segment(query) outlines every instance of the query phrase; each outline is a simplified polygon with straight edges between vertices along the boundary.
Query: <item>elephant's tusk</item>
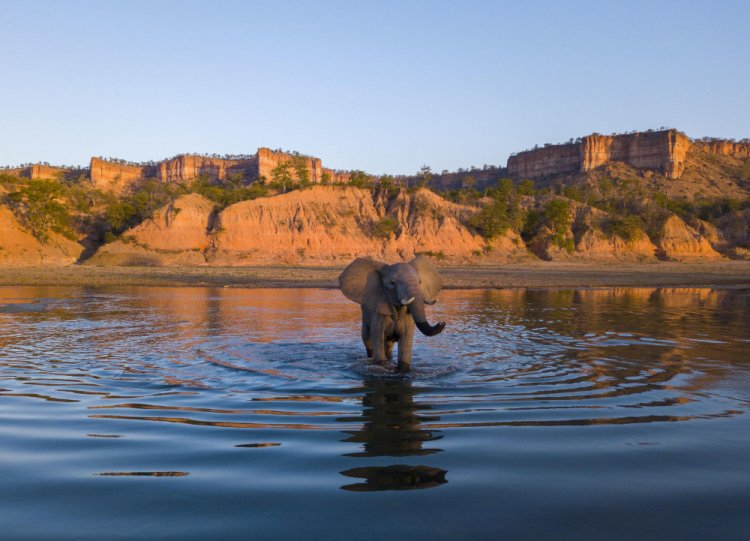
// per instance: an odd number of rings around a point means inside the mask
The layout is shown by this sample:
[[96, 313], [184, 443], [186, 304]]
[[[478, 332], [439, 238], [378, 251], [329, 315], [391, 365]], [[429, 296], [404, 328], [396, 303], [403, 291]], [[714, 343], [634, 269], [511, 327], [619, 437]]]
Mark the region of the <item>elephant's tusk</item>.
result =
[[406, 306], [412, 303], [415, 299], [415, 297], [411, 297], [410, 299], [401, 299], [401, 304], [405, 306]]

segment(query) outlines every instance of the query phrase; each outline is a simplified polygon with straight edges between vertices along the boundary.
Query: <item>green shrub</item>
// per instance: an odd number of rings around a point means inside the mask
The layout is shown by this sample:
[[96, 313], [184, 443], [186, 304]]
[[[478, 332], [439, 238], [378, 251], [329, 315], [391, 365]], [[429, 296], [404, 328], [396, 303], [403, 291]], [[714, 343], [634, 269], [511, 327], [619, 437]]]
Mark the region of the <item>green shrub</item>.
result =
[[570, 205], [568, 201], [560, 199], [555, 199], [550, 201], [546, 206], [543, 214], [544, 222], [552, 231], [552, 243], [560, 248], [565, 249], [569, 251], [573, 250], [572, 240], [567, 235], [569, 227], [571, 223], [570, 212]]
[[610, 218], [605, 224], [603, 229], [606, 235], [610, 237], [616, 236], [629, 243], [640, 239], [644, 234], [645, 224], [639, 216], [632, 215], [623, 218], [615, 217]]
[[389, 216], [385, 216], [373, 225], [373, 235], [379, 238], [386, 239], [390, 238], [391, 235], [396, 233], [398, 226], [397, 221], [393, 218]]

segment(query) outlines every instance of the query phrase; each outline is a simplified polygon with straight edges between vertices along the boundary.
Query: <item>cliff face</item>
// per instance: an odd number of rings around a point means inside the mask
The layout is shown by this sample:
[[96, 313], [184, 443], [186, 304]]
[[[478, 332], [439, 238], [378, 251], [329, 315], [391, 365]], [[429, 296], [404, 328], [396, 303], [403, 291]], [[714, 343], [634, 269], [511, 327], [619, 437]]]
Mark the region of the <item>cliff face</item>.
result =
[[107, 192], [111, 192], [119, 195], [125, 192], [134, 182], [147, 177], [154, 176], [155, 170], [153, 167], [126, 164], [110, 161], [95, 157], [90, 160], [90, 178], [95, 188]]
[[691, 146], [690, 138], [675, 130], [605, 136], [596, 134], [582, 138], [580, 142], [549, 146], [519, 153], [508, 158], [508, 169], [511, 176], [518, 178], [536, 178], [551, 175], [586, 172], [613, 161], [623, 162], [639, 169], [649, 169], [661, 172], [669, 178], [679, 178], [684, 170], [687, 153]]
[[321, 181], [323, 169], [322, 162], [319, 158], [304, 156], [297, 156], [283, 152], [274, 151], [267, 148], [260, 147], [257, 152], [257, 173], [256, 178], [264, 178], [268, 181], [273, 180], [273, 170], [280, 164], [290, 164], [289, 173], [294, 180], [299, 180], [298, 170], [293, 166], [298, 164], [307, 171], [308, 180], [313, 183], [318, 183]]
[[206, 264], [205, 253], [211, 241], [209, 231], [212, 220], [214, 204], [209, 200], [197, 194], [189, 194], [179, 198], [155, 212], [154, 216], [128, 231], [121, 240], [102, 246], [90, 261], [94, 264], [111, 265], [137, 265], [142, 266], [165, 265], [202, 265]]
[[[90, 175], [94, 186], [101, 190], [121, 194], [127, 191], [130, 186], [146, 178], [155, 177], [164, 182], [187, 184], [204, 174], [211, 181], [224, 180], [233, 174], [240, 174], [245, 182], [263, 178], [269, 181], [273, 179], [273, 170], [281, 163], [290, 163], [288, 171], [293, 180], [300, 180], [296, 166], [300, 165], [307, 170], [309, 182], [318, 183], [322, 180], [323, 167], [320, 158], [301, 156], [260, 148], [255, 155], [241, 159], [226, 159], [194, 155], [182, 155], [159, 162], [156, 166], [126, 164], [95, 158], [91, 158]], [[329, 170], [329, 176], [333, 182], [347, 182], [349, 178], [348, 174]]]
[[39, 179], [57, 179], [63, 177], [72, 171], [69, 169], [61, 167], [44, 165], [37, 164], [26, 167], [21, 167], [4, 170], [2, 172], [13, 176], [27, 178], [34, 180]]
[[[461, 222], [462, 215], [470, 210], [459, 205], [453, 205], [425, 189], [410, 195], [403, 191], [391, 201], [365, 190], [353, 188], [335, 189], [319, 187], [266, 199], [243, 202], [229, 207], [219, 214], [212, 258], [214, 264], [234, 265], [313, 262], [318, 263], [342, 263], [359, 256], [369, 256], [392, 260], [410, 258], [418, 252], [432, 252], [452, 261], [460, 261], [482, 252], [486, 243], [481, 237], [470, 232]], [[509, 255], [497, 253], [498, 258]]]
[[247, 180], [257, 178], [257, 157], [244, 160], [233, 160], [191, 155], [182, 155], [175, 158], [160, 162], [158, 166], [158, 178], [164, 182], [187, 183], [202, 175], [206, 175], [211, 180], [225, 180], [230, 173], [240, 174]]
[[658, 233], [658, 252], [662, 258], [680, 261], [694, 259], [722, 259], [721, 255], [715, 251], [707, 239], [677, 216], [670, 216], [662, 225]]
[[726, 140], [718, 140], [703, 141], [699, 141], [694, 144], [699, 149], [724, 156], [730, 156], [738, 158], [750, 158], [750, 142], [737, 142]]
[[518, 178], [537, 178], [550, 175], [581, 172], [583, 162], [581, 144], [565, 144], [561, 145], [550, 145], [540, 148], [519, 153], [508, 157], [507, 166], [510, 176]]
[[342, 264], [358, 256], [378, 257], [389, 260], [411, 258], [418, 252], [427, 252], [447, 261], [458, 262], [481, 258], [488, 261], [504, 261], [510, 258], [527, 256], [521, 240], [516, 234], [510, 233], [495, 240], [488, 246], [485, 240], [465, 227], [462, 222], [474, 209], [448, 202], [426, 189], [410, 194], [402, 192], [393, 200], [357, 188], [320, 187], [230, 205], [217, 215], [212, 213], [212, 203], [198, 195], [184, 196], [159, 210], [151, 219], [125, 233], [122, 240], [104, 245], [89, 262], [104, 265], [216, 265], [220, 266], [290, 264]]

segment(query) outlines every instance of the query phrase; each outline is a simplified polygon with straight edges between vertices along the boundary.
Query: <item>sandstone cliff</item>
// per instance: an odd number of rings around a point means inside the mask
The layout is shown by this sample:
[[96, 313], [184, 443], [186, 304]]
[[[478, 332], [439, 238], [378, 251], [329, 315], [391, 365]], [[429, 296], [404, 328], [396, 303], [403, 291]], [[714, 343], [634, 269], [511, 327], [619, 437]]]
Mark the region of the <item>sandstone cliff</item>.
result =
[[120, 195], [126, 192], [133, 183], [141, 179], [153, 176], [155, 175], [155, 168], [141, 165], [134, 165], [111, 161], [96, 157], [92, 157], [90, 163], [90, 178], [95, 188], [107, 192], [111, 192]]
[[[200, 176], [206, 176], [210, 181], [225, 180], [231, 175], [238, 175], [246, 182], [258, 179], [269, 181], [273, 180], [273, 171], [280, 164], [289, 164], [288, 173], [293, 180], [299, 180], [298, 167], [303, 167], [307, 172], [308, 180], [313, 183], [322, 182], [323, 170], [321, 159], [262, 148], [259, 148], [255, 155], [231, 159], [186, 154], [160, 161], [156, 165], [134, 164], [106, 160], [94, 157], [90, 164], [90, 177], [94, 186], [101, 190], [121, 195], [139, 181], [152, 177], [157, 178], [163, 182], [188, 184]], [[327, 169], [331, 182], [348, 182], [349, 178], [348, 174]]]
[[30, 165], [31, 166], [13, 168], [2, 170], [0, 172], [21, 178], [28, 178], [33, 180], [40, 179], [59, 179], [70, 173], [72, 170], [68, 168], [40, 164]]
[[746, 140], [741, 142], [719, 139], [715, 139], [713, 140], [703, 140], [695, 142], [695, 146], [702, 150], [723, 156], [730, 156], [738, 158], [750, 158], [750, 143]]
[[313, 183], [320, 183], [322, 176], [322, 161], [318, 158], [271, 150], [267, 148], [262, 147], [257, 150], [257, 170], [255, 178], [262, 178], [268, 181], [273, 180], [273, 171], [279, 164], [290, 164], [289, 173], [294, 180], [300, 180], [298, 172], [294, 165], [298, 164], [307, 171], [308, 180]]
[[584, 137], [578, 142], [559, 145], [547, 145], [542, 148], [521, 152], [510, 157], [507, 164], [510, 175], [517, 178], [537, 178], [550, 175], [567, 174], [588, 171], [613, 161], [623, 162], [637, 168], [659, 171], [669, 178], [679, 178], [684, 171], [685, 159], [692, 142], [687, 136], [675, 130], [664, 130], [653, 132], [641, 132], [609, 136], [595, 134]]
[[171, 182], [183, 184], [188, 183], [202, 175], [206, 176], [211, 180], [225, 180], [230, 173], [239, 174], [245, 179], [257, 178], [257, 167], [258, 161], [256, 157], [245, 159], [225, 159], [192, 155], [181, 155], [174, 158], [160, 162], [158, 166], [158, 178], [164, 182]]

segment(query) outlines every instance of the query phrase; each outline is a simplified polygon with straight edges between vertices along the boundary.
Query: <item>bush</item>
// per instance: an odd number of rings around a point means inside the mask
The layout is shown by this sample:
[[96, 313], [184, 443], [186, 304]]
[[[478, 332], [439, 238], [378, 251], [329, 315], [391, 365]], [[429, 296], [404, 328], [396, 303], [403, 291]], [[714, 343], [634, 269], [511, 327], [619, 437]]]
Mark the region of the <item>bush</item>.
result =
[[534, 187], [534, 182], [529, 179], [524, 179], [518, 184], [517, 191], [518, 195], [525, 196], [531, 196], [535, 195], [536, 191]]
[[644, 234], [645, 225], [643, 221], [639, 216], [632, 215], [624, 218], [611, 217], [604, 226], [604, 231], [607, 236], [612, 237], [616, 236], [629, 243], [639, 240]]
[[363, 171], [359, 170], [355, 170], [350, 173], [349, 185], [360, 188], [372, 188], [373, 186], [372, 178]]
[[494, 199], [493, 202], [485, 206], [472, 217], [471, 224], [488, 240], [503, 234], [513, 226], [508, 214], [507, 205], [502, 202]]
[[375, 223], [373, 227], [373, 235], [379, 238], [386, 239], [390, 238], [391, 235], [396, 233], [398, 226], [397, 221], [393, 218], [389, 216], [385, 216], [379, 220], [381, 221]]
[[535, 209], [531, 209], [525, 214], [524, 221], [521, 232], [524, 239], [528, 240], [536, 235], [543, 221], [543, 216], [541, 211]]
[[487, 195], [492, 198], [492, 202], [482, 208], [472, 219], [471, 224], [489, 240], [504, 233], [509, 229], [519, 231], [522, 227], [524, 219], [513, 182], [509, 179], [500, 179], [496, 188], [487, 189]]
[[571, 252], [573, 248], [571, 239], [567, 235], [569, 227], [571, 223], [570, 212], [570, 205], [568, 201], [560, 199], [554, 199], [549, 202], [545, 208], [544, 213], [544, 222], [552, 231], [552, 243]]

